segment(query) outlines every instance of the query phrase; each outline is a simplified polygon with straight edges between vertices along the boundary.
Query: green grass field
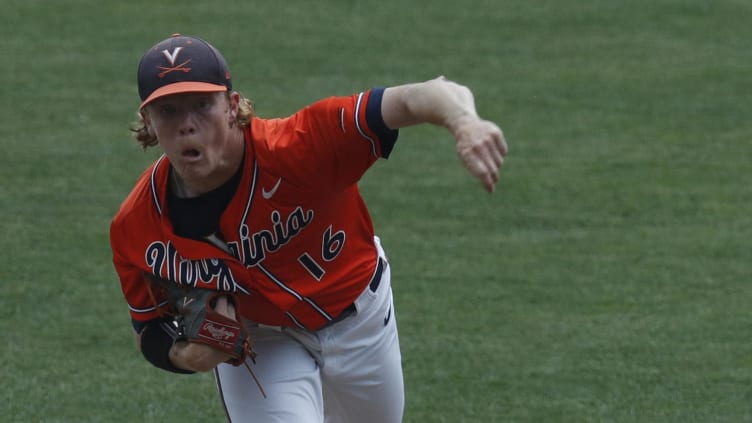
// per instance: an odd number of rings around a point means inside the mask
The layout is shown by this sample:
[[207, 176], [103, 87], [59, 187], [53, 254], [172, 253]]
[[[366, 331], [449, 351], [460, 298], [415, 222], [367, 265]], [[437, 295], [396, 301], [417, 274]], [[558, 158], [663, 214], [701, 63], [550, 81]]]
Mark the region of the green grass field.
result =
[[0, 422], [223, 422], [211, 375], [180, 376], [158, 371], [141, 358], [133, 344], [129, 318], [110, 259], [108, 223], [138, 175], [159, 153], [140, 150], [127, 131], [138, 105], [134, 71], [145, 48], [176, 31], [212, 40], [230, 62], [236, 89], [254, 99], [259, 116], [284, 116], [319, 98], [446, 75], [474, 89], [479, 112], [503, 127], [511, 149], [499, 190], [490, 197], [458, 164], [447, 132], [430, 126], [404, 129], [391, 159], [378, 164], [360, 184], [392, 263], [407, 390], [405, 422], [572, 422], [669, 423], [752, 422], [752, 285], [752, 164], [752, 57], [750, 53], [752, 2], [738, 0], [528, 1], [499, 0], [435, 1], [178, 1], [1, 0], [0, 5], [0, 90], [0, 252]]

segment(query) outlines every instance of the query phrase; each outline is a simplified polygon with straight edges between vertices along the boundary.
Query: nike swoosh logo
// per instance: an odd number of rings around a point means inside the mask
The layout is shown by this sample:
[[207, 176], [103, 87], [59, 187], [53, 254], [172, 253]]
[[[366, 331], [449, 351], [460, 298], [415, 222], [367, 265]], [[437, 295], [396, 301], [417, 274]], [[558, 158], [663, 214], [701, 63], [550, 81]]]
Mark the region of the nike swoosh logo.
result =
[[388, 312], [385, 318], [384, 319], [384, 325], [385, 327], [388, 323], [391, 317], [392, 307], [390, 303], [390, 306], [388, 310]]
[[268, 191], [266, 190], [262, 187], [262, 194], [263, 198], [268, 200], [269, 199], [275, 194], [281, 184], [282, 178], [280, 177], [274, 186]]

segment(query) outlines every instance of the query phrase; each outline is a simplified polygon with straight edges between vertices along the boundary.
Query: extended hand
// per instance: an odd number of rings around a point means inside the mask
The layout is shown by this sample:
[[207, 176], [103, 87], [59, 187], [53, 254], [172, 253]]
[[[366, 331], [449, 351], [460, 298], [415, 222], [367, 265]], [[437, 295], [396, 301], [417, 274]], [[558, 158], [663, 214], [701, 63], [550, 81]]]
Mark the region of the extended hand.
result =
[[508, 151], [507, 145], [502, 131], [495, 123], [472, 116], [466, 116], [452, 124], [450, 128], [456, 139], [456, 151], [463, 164], [474, 176], [480, 180], [484, 187], [489, 193], [494, 191], [495, 185], [499, 179], [499, 170]]

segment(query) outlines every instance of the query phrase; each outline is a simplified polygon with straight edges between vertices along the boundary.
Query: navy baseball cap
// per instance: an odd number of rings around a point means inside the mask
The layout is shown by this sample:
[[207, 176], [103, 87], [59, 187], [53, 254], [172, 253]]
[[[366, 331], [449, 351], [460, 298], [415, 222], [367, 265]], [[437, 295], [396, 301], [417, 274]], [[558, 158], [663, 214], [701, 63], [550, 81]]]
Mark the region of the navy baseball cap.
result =
[[138, 69], [138, 87], [141, 100], [141, 109], [154, 100], [161, 97], [178, 93], [197, 92], [219, 92], [230, 91], [232, 87], [231, 78], [228, 65], [219, 51], [207, 42], [199, 38], [177, 34], [156, 44], [145, 53], [141, 59]]

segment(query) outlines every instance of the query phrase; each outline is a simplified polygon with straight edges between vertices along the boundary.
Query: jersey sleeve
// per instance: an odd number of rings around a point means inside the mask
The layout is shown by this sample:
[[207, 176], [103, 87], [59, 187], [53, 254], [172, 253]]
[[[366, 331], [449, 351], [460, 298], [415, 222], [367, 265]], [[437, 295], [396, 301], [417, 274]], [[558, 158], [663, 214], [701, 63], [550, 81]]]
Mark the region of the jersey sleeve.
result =
[[375, 88], [365, 92], [345, 97], [331, 97], [314, 103], [288, 118], [275, 121], [263, 131], [254, 131], [254, 138], [260, 137], [262, 148], [257, 153], [260, 160], [270, 168], [277, 169], [283, 174], [296, 180], [299, 185], [317, 189], [338, 189], [357, 183], [367, 169], [380, 158], [388, 158], [394, 148], [399, 131], [388, 128], [384, 122], [381, 111], [381, 102], [385, 88]]
[[[365, 111], [361, 115], [357, 110], [353, 115], [353, 122], [362, 127], [362, 121], [365, 120], [367, 130], [371, 131], [375, 137], [373, 141], [374, 146], [378, 148], [378, 153], [374, 150], [374, 154], [386, 159], [389, 157], [398, 137], [398, 131], [388, 128], [383, 119], [381, 111], [381, 105], [384, 92], [385, 89], [380, 87], [372, 89], [367, 99]], [[362, 133], [363, 137], [369, 138], [368, 133]]]
[[134, 329], [138, 330], [140, 325], [137, 322], [145, 323], [160, 316], [159, 312], [148, 294], [142, 270], [130, 262], [132, 261], [127, 258], [127, 252], [123, 250], [124, 246], [128, 245], [126, 236], [123, 232], [120, 222], [116, 219], [112, 223], [110, 227], [110, 239], [113, 256], [112, 258], [115, 269], [120, 281], [123, 294], [128, 306]]

